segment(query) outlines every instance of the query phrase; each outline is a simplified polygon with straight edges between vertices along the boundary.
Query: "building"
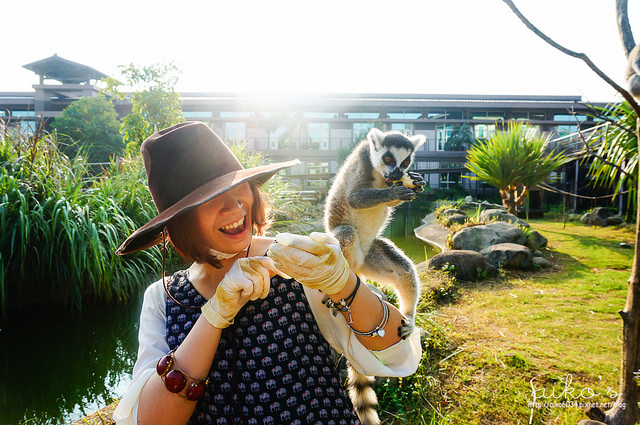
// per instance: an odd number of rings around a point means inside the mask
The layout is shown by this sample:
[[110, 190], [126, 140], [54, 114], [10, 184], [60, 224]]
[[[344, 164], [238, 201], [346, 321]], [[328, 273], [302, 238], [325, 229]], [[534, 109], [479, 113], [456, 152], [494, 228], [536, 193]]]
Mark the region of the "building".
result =
[[[597, 124], [586, 114], [588, 108], [582, 104], [580, 96], [530, 96], [387, 94], [315, 94], [279, 97], [231, 93], [197, 93], [181, 93], [184, 115], [187, 119], [205, 122], [226, 140], [246, 141], [248, 148], [261, 152], [275, 162], [299, 157], [303, 164], [286, 172], [300, 190], [325, 193], [343, 158], [373, 125], [407, 134], [424, 134], [428, 140], [417, 153], [414, 168], [422, 173], [432, 189], [462, 188], [471, 193], [483, 190], [483, 184], [461, 177], [469, 172], [464, 168], [465, 149], [451, 150], [448, 141], [463, 124], [477, 138], [488, 138], [504, 120], [515, 120], [529, 123], [535, 130], [561, 137], [575, 132], [592, 127]], [[33, 128], [38, 119], [54, 119], [72, 100], [99, 94], [94, 82], [106, 76], [95, 69], [54, 56], [24, 66], [39, 75], [40, 83], [34, 85], [34, 92], [0, 93], [0, 119]], [[124, 115], [131, 105], [120, 103], [117, 109]]]

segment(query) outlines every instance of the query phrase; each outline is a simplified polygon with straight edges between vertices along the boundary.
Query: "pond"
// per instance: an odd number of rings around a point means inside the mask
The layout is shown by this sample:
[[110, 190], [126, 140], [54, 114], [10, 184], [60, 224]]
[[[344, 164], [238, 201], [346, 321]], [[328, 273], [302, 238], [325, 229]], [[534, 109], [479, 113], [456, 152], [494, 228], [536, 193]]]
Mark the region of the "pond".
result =
[[[39, 312], [18, 312], [10, 323], [3, 324], [0, 330], [0, 425], [36, 424], [40, 425], [67, 424], [80, 419], [123, 395], [130, 381], [130, 374], [137, 354], [137, 324], [140, 306], [139, 302], [126, 305], [85, 306], [81, 313]], [[430, 258], [436, 251], [413, 236], [412, 228], [420, 224], [419, 220], [409, 219], [403, 214], [396, 217], [386, 234], [409, 255], [416, 264], [425, 261], [425, 254]]]

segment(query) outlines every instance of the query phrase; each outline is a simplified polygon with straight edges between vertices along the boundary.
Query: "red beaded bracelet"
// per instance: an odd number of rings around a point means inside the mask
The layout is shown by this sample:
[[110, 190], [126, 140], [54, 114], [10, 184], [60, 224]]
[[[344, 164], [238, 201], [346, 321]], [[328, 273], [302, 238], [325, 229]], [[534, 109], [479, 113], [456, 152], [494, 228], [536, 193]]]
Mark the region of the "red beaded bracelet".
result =
[[174, 349], [166, 355], [159, 359], [156, 368], [157, 373], [161, 378], [167, 390], [178, 395], [185, 387], [187, 383], [187, 377], [193, 381], [188, 387], [184, 398], [191, 401], [196, 401], [202, 397], [209, 383], [209, 378], [202, 380], [196, 379], [185, 373], [183, 370], [179, 369], [174, 357]]

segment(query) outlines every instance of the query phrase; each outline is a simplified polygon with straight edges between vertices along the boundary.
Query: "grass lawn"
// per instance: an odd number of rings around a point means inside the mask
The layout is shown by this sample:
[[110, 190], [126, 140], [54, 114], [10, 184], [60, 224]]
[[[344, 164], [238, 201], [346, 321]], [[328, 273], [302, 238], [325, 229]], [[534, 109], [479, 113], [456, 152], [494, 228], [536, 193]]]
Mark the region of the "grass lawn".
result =
[[[572, 424], [586, 418], [580, 405], [588, 402], [613, 403], [618, 389], [622, 322], [617, 312], [624, 307], [634, 250], [620, 247], [620, 242], [634, 244], [634, 233], [628, 229], [595, 228], [568, 222], [564, 230], [561, 221], [531, 220], [532, 226], [549, 239], [549, 248], [544, 254], [554, 264], [551, 269], [529, 272], [508, 271], [493, 279], [471, 284], [447, 283], [438, 272], [429, 272], [424, 278], [428, 288], [423, 303], [423, 322], [430, 336], [425, 342], [426, 353], [422, 366], [415, 376], [400, 382], [400, 386], [388, 385], [381, 392], [381, 408], [401, 412], [396, 418], [383, 415], [384, 423], [469, 424]], [[395, 397], [395, 406], [387, 399]], [[434, 310], [434, 300], [440, 301]]]

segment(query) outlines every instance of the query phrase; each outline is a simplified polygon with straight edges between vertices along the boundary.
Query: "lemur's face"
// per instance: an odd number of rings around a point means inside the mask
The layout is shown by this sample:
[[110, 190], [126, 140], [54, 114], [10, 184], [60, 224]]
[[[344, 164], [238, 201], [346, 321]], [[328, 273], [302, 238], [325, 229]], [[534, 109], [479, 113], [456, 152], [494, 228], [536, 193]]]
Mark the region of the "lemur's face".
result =
[[370, 158], [374, 169], [384, 178], [387, 185], [390, 186], [395, 181], [400, 180], [413, 161], [415, 149], [424, 143], [425, 139], [424, 135], [419, 135], [407, 137], [400, 133], [394, 132], [390, 132], [384, 133], [379, 130], [374, 128], [369, 133], [367, 137], [371, 145], [370, 154]]

